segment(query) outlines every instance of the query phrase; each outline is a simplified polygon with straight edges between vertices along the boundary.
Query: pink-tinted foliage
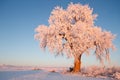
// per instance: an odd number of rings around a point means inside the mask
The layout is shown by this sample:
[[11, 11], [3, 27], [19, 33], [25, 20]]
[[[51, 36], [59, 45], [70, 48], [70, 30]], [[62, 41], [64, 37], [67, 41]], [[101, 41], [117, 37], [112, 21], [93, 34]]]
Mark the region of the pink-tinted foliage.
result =
[[86, 67], [83, 71], [82, 69], [81, 75], [84, 76], [96, 77], [103, 78], [109, 78], [118, 79], [119, 80], [120, 78], [120, 67], [107, 67], [103, 66], [105, 67], [95, 66], [88, 66], [90, 67]]
[[96, 19], [97, 15], [95, 14], [93, 14], [93, 9], [88, 6], [89, 5], [75, 4], [72, 3], [68, 5], [67, 9], [64, 9], [60, 7], [55, 7], [51, 13], [51, 14], [48, 21], [49, 21], [49, 25], [48, 26], [42, 25], [38, 26], [35, 30], [37, 32], [35, 35], [35, 39], [39, 40], [41, 48], [47, 48], [51, 51], [50, 52], [57, 54], [62, 54], [64, 53], [68, 55], [68, 57], [77, 57], [82, 54], [84, 53], [89, 54], [90, 52], [90, 50], [95, 50], [96, 57], [102, 62], [106, 59], [109, 60], [109, 49], [112, 48], [113, 50], [114, 46], [112, 42], [115, 36], [110, 32], [102, 30], [101, 27], [99, 27], [94, 24], [94, 20]]

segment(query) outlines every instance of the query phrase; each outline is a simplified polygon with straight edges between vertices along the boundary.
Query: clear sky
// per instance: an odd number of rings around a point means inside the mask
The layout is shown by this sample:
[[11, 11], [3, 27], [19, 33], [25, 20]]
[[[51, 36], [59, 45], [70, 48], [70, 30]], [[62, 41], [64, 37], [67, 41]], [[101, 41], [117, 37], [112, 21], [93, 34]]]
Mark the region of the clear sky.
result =
[[[35, 32], [34, 30], [38, 25], [43, 24], [48, 25], [48, 19], [50, 15], [50, 13], [55, 6], [61, 6], [65, 9], [70, 2], [76, 3], [87, 4], [91, 5], [89, 6], [94, 9], [94, 13], [97, 13], [98, 15], [97, 21], [94, 23], [99, 26], [100, 26], [104, 29], [110, 31], [118, 36], [116, 38], [114, 41], [115, 46], [116, 45], [117, 50], [111, 52], [111, 65], [119, 65], [120, 67], [120, 1], [118, 0], [0, 0], [0, 64], [22, 65], [33, 66], [48, 66], [61, 67], [65, 67], [72, 66], [73, 64], [73, 58], [69, 59], [65, 56], [59, 56], [55, 57], [54, 54], [50, 54], [49, 51], [45, 51], [45, 52], [40, 49], [38, 41], [34, 40], [34, 36]], [[82, 60], [83, 65], [86, 66], [86, 65], [99, 64], [99, 62], [92, 53], [90, 56], [83, 55]]]

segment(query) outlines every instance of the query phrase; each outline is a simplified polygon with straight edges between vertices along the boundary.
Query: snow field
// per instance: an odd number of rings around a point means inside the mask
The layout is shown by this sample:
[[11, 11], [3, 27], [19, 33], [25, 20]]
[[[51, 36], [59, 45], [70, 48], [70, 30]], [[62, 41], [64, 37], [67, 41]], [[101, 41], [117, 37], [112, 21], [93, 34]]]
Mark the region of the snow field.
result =
[[13, 71], [0, 72], [0, 80], [113, 80], [115, 79], [106, 78], [102, 78], [88, 77], [84, 77], [79, 75], [71, 74], [67, 73], [69, 74], [65, 73], [67, 74], [63, 73], [65, 74], [57, 72], [51, 72], [39, 70], [34, 71], [32, 70], [30, 71], [15, 71], [11, 72]]

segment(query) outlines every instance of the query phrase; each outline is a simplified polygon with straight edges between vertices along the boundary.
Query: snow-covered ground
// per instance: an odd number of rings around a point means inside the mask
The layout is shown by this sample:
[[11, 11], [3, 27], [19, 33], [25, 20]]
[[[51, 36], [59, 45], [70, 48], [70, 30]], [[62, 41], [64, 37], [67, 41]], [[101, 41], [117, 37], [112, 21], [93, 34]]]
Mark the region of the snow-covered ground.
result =
[[118, 68], [109, 68], [105, 69], [101, 68], [93, 67], [88, 68], [86, 72], [86, 69], [82, 69], [82, 73], [72, 74], [74, 73], [66, 72], [66, 70], [65, 70], [66, 68], [52, 68], [48, 67], [38, 68], [26, 67], [22, 68], [24, 67], [7, 66], [4, 66], [0, 67], [0, 80], [120, 80], [120, 69]]
[[101, 78], [87, 77], [83, 77], [78, 75], [70, 74], [64, 74], [57, 72], [50, 72], [39, 70], [35, 70], [37, 71], [30, 70], [32, 71], [1, 71], [0, 74], [0, 80], [113, 80], [115, 79], [105, 78]]

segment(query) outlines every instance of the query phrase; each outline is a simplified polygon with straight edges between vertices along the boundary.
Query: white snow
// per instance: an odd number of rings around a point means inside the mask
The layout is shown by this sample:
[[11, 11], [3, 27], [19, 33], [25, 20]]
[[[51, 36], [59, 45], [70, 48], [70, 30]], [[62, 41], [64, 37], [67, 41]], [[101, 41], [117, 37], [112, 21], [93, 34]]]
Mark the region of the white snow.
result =
[[106, 68], [94, 67], [96, 66], [92, 67], [92, 66], [86, 69], [85, 68], [83, 69], [82, 67], [82, 72], [80, 73], [75, 74], [68, 72], [66, 72], [67, 68], [63, 68], [47, 67], [27, 67], [13, 66], [3, 65], [5, 66], [0, 66], [0, 80], [120, 80], [120, 68], [118, 67], [107, 68], [105, 69]]
[[88, 77], [84, 77], [79, 75], [69, 74], [65, 74], [57, 72], [49, 72], [41, 70], [38, 70], [34, 71], [36, 70], [27, 71], [23, 70], [25, 71], [0, 71], [0, 80], [113, 80], [109, 78], [102, 78]]

